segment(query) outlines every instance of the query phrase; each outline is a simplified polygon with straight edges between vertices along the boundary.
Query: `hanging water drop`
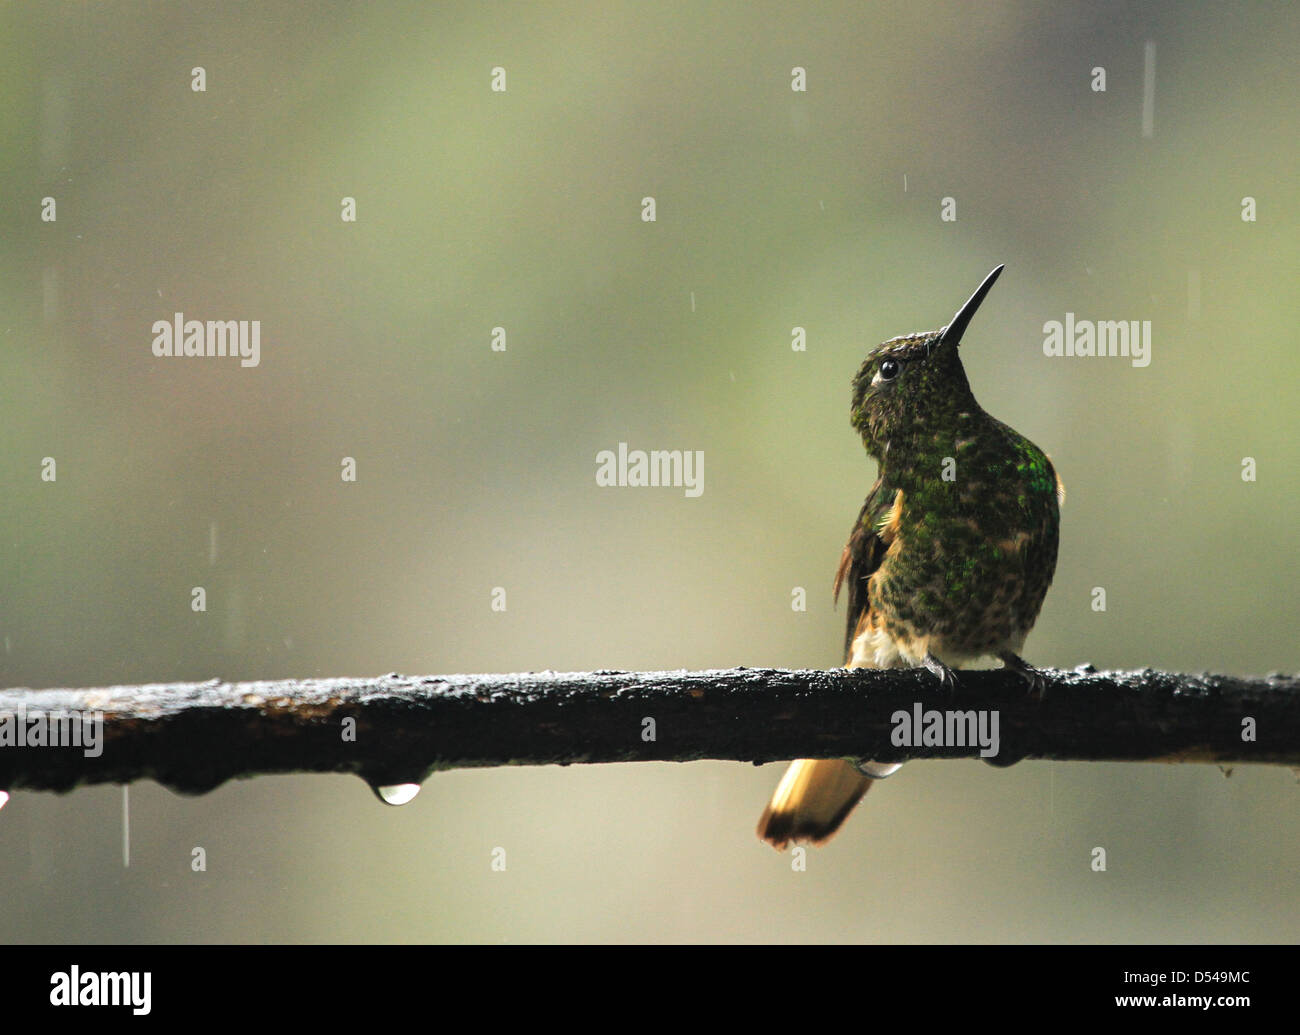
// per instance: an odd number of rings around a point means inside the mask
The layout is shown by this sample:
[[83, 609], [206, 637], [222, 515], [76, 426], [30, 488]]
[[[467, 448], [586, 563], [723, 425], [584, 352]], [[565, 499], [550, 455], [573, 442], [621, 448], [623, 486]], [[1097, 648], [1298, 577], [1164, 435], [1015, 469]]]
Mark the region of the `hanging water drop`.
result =
[[416, 797], [420, 790], [420, 785], [416, 783], [402, 783], [387, 785], [372, 785], [372, 789], [380, 800], [391, 806], [400, 806], [408, 803]]

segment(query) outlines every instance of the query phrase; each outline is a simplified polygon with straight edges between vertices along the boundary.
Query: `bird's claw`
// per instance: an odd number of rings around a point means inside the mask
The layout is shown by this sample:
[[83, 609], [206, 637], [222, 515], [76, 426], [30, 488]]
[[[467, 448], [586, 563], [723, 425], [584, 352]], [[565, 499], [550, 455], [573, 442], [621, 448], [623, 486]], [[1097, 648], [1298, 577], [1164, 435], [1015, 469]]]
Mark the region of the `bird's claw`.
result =
[[1041, 671], [1030, 665], [1017, 655], [1011, 652], [1003, 652], [998, 656], [1006, 668], [1016, 673], [1026, 682], [1029, 695], [1041, 700], [1045, 697], [1048, 681], [1047, 676]]
[[923, 666], [938, 678], [942, 690], [950, 697], [955, 693], [958, 683], [956, 672], [932, 654], [927, 652], [923, 660]]

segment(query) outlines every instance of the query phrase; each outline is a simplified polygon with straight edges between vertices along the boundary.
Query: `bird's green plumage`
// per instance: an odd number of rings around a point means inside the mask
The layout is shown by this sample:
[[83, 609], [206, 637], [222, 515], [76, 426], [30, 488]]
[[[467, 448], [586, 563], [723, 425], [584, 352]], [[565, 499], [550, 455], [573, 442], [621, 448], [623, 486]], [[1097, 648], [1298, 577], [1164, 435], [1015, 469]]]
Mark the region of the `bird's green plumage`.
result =
[[852, 422], [879, 465], [879, 476], [852, 532], [836, 583], [848, 586], [849, 606], [846, 654], [866, 626], [875, 631], [873, 642], [897, 649], [901, 662], [916, 664], [927, 650], [954, 667], [970, 657], [1018, 650], [1039, 611], [1055, 569], [1059, 529], [1058, 482], [1049, 458], [1027, 438], [987, 414], [975, 400], [960, 360], [957, 343], [937, 332], [891, 339], [872, 351], [853, 380]]
[[[993, 654], [1035, 686], [1042, 677], [1016, 653], [1037, 615], [1055, 569], [1058, 531], [1058, 482], [1050, 461], [1033, 443], [983, 411], [975, 401], [957, 352], [963, 333], [1003, 268], [993, 270], [943, 331], [891, 339], [870, 352], [853, 381], [852, 423], [879, 466], [878, 478], [858, 515], [836, 573], [835, 592], [848, 592], [847, 667], [925, 666], [947, 685], [956, 681], [952, 669], [978, 656]], [[874, 780], [889, 776], [899, 764], [805, 759], [791, 765], [759, 822], [758, 835], [779, 849], [793, 840], [824, 841], [832, 835]]]

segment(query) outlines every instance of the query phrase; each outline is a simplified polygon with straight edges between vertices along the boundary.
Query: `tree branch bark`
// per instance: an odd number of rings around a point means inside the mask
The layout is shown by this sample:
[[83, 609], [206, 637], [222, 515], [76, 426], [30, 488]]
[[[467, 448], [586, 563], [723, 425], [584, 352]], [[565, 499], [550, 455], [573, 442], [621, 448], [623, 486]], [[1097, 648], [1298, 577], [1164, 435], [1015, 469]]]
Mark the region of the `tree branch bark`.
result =
[[[359, 678], [0, 691], [0, 789], [68, 790], [79, 785], [151, 778], [179, 792], [202, 793], [234, 777], [291, 772], [342, 772], [359, 774], [374, 786], [420, 782], [433, 771], [458, 767], [716, 759], [759, 763], [802, 757], [859, 757], [883, 761], [981, 757], [979, 745], [895, 745], [896, 712], [981, 710], [998, 715], [999, 753], [985, 761], [1006, 766], [1022, 759], [1300, 764], [1300, 678], [1276, 674], [1262, 679], [1158, 672], [1097, 672], [1085, 666], [1072, 671], [1048, 670], [1044, 699], [1030, 697], [1019, 677], [1004, 671], [962, 671], [956, 693], [947, 696], [927, 671], [727, 669], [714, 671], [551, 673]], [[59, 711], [103, 716], [101, 753], [90, 757], [84, 747], [13, 746], [14, 731]]]

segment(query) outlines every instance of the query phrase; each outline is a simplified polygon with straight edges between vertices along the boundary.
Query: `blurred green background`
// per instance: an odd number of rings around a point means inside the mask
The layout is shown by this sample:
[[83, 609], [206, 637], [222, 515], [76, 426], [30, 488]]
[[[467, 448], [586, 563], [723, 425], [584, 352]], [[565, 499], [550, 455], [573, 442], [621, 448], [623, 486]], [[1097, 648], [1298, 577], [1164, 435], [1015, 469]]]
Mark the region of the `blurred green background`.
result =
[[[1057, 578], [1025, 653], [1033, 663], [1256, 673], [1297, 669], [1297, 179], [1299, 14], [1295, 5], [781, 4], [633, 5], [599, 4], [10, 4], [0, 14], [0, 637], [0, 685], [36, 687], [195, 679], [559, 669], [838, 665], [844, 615], [831, 609], [830, 575], [875, 470], [848, 424], [849, 379], [867, 349], [886, 337], [941, 326], [997, 262], [1008, 268], [966, 337], [965, 364], [980, 403], [1050, 452], [1068, 488]], [[713, 762], [459, 771], [436, 775], [409, 806], [385, 808], [356, 777], [265, 777], [184, 799], [148, 782], [131, 787], [131, 867], [122, 867], [120, 789], [15, 794], [0, 816], [0, 938], [6, 941], [1293, 941], [1300, 918], [1300, 786], [1282, 768], [1025, 763], [1002, 772], [976, 762], [914, 763], [880, 787], [802, 874], [754, 838], [753, 826], [782, 769]], [[154, 358], [150, 325], [174, 314], [262, 321], [262, 364]], [[619, 444], [705, 451], [705, 492], [597, 488], [594, 454]], [[1078, 318], [1152, 321], [1152, 363], [1043, 356], [1043, 323]], [[1142, 135], [1144, 44], [1156, 44], [1153, 135]], [[357, 458], [357, 483], [340, 481], [341, 457]], [[792, 587], [808, 589], [808, 612], [791, 612]], [[1092, 847], [1107, 848], [1109, 871], [1091, 872]], [[208, 589], [208, 613], [189, 610], [196, 585]], [[192, 847], [206, 848], [208, 872], [190, 872]], [[357, 223], [340, 220], [342, 197], [357, 198]], [[44, 196], [57, 198], [57, 223], [39, 219]], [[44, 456], [57, 459], [57, 483], [39, 479]], [[492, 587], [507, 588], [508, 611], [490, 609]], [[1108, 611], [1091, 611], [1092, 587], [1107, 589]], [[807, 352], [791, 351], [793, 327], [807, 328]], [[656, 198], [657, 222], [641, 221], [642, 197]], [[940, 220], [941, 198], [956, 199], [957, 222]]]

